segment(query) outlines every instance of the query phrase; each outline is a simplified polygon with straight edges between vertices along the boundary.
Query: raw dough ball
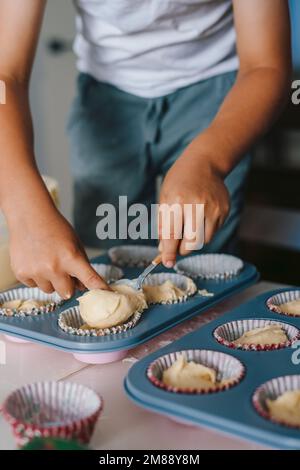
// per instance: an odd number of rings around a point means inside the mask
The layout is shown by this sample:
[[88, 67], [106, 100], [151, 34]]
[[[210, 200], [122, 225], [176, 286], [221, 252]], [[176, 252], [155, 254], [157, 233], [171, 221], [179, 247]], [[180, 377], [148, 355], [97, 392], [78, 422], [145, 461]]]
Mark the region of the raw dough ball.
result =
[[208, 389], [216, 384], [216, 372], [215, 370], [194, 362], [194, 361], [187, 362], [186, 358], [182, 354], [172, 365], [172, 366], [163, 372], [162, 380], [164, 384], [177, 388], [186, 389]]
[[271, 417], [275, 420], [283, 422], [287, 424], [300, 426], [300, 390], [295, 390], [291, 391], [288, 391], [277, 397], [275, 400], [267, 399], [266, 402]]
[[252, 344], [257, 345], [265, 345], [278, 344], [282, 343], [287, 342], [289, 338], [287, 336], [285, 332], [280, 325], [267, 325], [264, 327], [256, 328], [248, 331], [244, 333], [241, 337], [233, 341], [234, 344], [239, 345], [248, 345]]
[[296, 315], [300, 315], [300, 299], [298, 300], [296, 300], [284, 303], [279, 305], [279, 307], [282, 312], [291, 314]]
[[143, 292], [138, 292], [126, 285], [116, 285], [112, 284], [111, 287], [112, 291], [99, 289], [92, 290], [86, 293], [78, 299], [80, 307], [80, 313], [82, 318], [87, 325], [94, 328], [109, 328], [124, 323], [137, 311], [141, 311], [145, 309], [147, 305]]

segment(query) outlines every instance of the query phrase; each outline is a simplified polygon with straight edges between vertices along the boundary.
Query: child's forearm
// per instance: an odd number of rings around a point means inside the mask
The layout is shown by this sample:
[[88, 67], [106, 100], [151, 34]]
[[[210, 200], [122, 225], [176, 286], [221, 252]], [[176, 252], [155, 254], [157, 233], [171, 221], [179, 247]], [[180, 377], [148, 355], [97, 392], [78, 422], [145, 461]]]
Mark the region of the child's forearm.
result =
[[7, 104], [0, 109], [0, 146], [1, 150], [0, 165], [0, 205], [6, 217], [8, 223], [10, 236], [10, 255], [11, 265], [19, 281], [31, 287], [37, 286], [44, 291], [49, 293], [56, 290], [62, 298], [70, 298], [73, 294], [76, 287], [84, 286], [88, 288], [109, 288], [91, 266], [81, 245], [72, 228], [56, 209], [39, 173], [34, 159], [33, 136], [31, 120], [26, 87], [17, 83], [7, 80]]
[[208, 129], [198, 136], [186, 149], [182, 157], [193, 160], [197, 160], [203, 164], [209, 164], [223, 177], [227, 175], [260, 136], [264, 134], [279, 115], [289, 95], [290, 76], [289, 71], [282, 71], [266, 67], [261, 67], [239, 74], [236, 82], [231, 91], [227, 96], [216, 117]]
[[34, 149], [32, 125], [26, 86], [20, 84], [15, 81], [3, 77], [6, 87], [6, 104], [0, 106], [0, 147], [1, 151], [0, 164], [0, 205], [7, 219], [9, 225], [30, 215], [31, 221], [37, 211], [42, 214], [49, 210], [55, 210], [52, 201], [40, 176], [34, 158]]

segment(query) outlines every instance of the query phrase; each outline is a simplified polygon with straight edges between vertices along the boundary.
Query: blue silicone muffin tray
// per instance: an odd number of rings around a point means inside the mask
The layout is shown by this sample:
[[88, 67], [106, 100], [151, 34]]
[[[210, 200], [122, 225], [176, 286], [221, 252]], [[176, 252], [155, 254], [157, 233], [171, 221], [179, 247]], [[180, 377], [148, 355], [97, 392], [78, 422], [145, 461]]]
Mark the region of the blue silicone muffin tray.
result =
[[[257, 413], [252, 404], [252, 396], [257, 387], [270, 379], [285, 375], [300, 374], [300, 365], [293, 364], [292, 355], [296, 350], [291, 347], [272, 351], [248, 351], [230, 348], [219, 344], [213, 335], [215, 328], [230, 321], [248, 318], [270, 319], [291, 324], [300, 329], [300, 318], [293, 317], [271, 312], [266, 305], [266, 300], [273, 295], [284, 289], [265, 293], [238, 307], [199, 329], [185, 336], [173, 343], [155, 352], [133, 365], [126, 378], [124, 384], [127, 396], [138, 405], [147, 409], [167, 416], [179, 421], [209, 428], [272, 447], [290, 449], [300, 449], [300, 430], [290, 428], [270, 421], [262, 417]], [[154, 360], [166, 354], [187, 349], [206, 349], [224, 352], [238, 358], [246, 368], [246, 374], [239, 384], [225, 391], [205, 395], [198, 394], [194, 395], [170, 392], [157, 387], [150, 382], [146, 375], [147, 368]]]
[[[72, 353], [81, 361], [91, 363], [109, 362], [123, 358], [129, 350], [181, 322], [198, 314], [212, 305], [256, 282], [258, 278], [258, 274], [254, 265], [246, 264], [240, 274], [234, 278], [224, 281], [201, 281], [197, 283], [200, 289], [205, 289], [216, 294], [212, 297], [204, 297], [197, 294], [185, 302], [171, 305], [156, 305], [152, 306], [144, 312], [140, 321], [133, 329], [120, 333], [101, 337], [83, 336], [72, 335], [61, 330], [58, 325], [58, 314], [67, 309], [77, 304], [76, 299], [81, 294], [79, 293], [53, 312], [42, 315], [21, 318], [0, 316], [0, 332], [15, 337], [19, 340], [31, 341]], [[123, 268], [125, 278], [134, 278], [140, 273], [142, 269], [132, 268]], [[110, 260], [106, 255], [93, 259], [93, 262], [110, 264]]]

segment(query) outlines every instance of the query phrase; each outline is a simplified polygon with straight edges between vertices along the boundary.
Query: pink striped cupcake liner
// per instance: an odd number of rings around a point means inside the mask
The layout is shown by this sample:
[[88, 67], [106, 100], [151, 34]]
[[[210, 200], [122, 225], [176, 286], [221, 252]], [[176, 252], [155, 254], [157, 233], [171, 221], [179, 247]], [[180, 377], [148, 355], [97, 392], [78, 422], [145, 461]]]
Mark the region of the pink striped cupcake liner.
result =
[[270, 310], [276, 313], [284, 315], [293, 317], [300, 318], [300, 315], [284, 312], [280, 307], [280, 305], [285, 303], [290, 302], [297, 300], [300, 300], [300, 290], [295, 290], [291, 291], [287, 291], [278, 293], [267, 299], [266, 304], [269, 310]]
[[[147, 370], [147, 377], [153, 385], [166, 391], [175, 393], [196, 394], [208, 394], [227, 390], [238, 384], [243, 378], [245, 374], [245, 367], [238, 359], [228, 354], [216, 351], [208, 350], [192, 349], [194, 350], [184, 350], [170, 353], [160, 357], [150, 364]], [[193, 361], [200, 364], [215, 370], [217, 374], [217, 383], [211, 387], [203, 389], [183, 388], [178, 388], [167, 385], [162, 381], [163, 372], [172, 366], [181, 355], [184, 355], [187, 361]]]
[[[51, 312], [63, 303], [63, 299], [56, 293], [47, 294], [42, 291], [38, 288], [21, 287], [5, 291], [0, 293], [0, 315], [5, 316], [13, 316], [17, 317], [34, 316]], [[19, 300], [34, 300], [46, 303], [38, 308], [33, 308], [30, 310], [22, 310], [6, 308], [1, 307], [1, 305], [8, 301]]]
[[87, 444], [90, 440], [97, 420], [103, 407], [103, 401], [101, 397], [91, 389], [79, 384], [68, 382], [39, 382], [23, 386], [10, 394], [5, 401], [2, 407], [2, 412], [4, 417], [11, 426], [18, 446], [22, 446], [26, 444], [35, 437], [57, 437], [67, 439], [72, 439], [84, 444]]
[[[222, 345], [232, 349], [241, 349], [247, 351], [267, 351], [280, 349], [289, 347], [300, 338], [300, 333], [299, 329], [287, 323], [277, 321], [261, 319], [245, 319], [229, 322], [221, 325], [216, 328], [213, 333], [214, 338]], [[234, 341], [239, 338], [245, 333], [254, 329], [264, 327], [268, 325], [277, 325], [282, 328], [288, 337], [288, 341], [274, 344], [261, 345], [259, 344], [235, 344]]]
[[192, 278], [208, 280], [226, 280], [238, 275], [244, 266], [243, 261], [238, 258], [231, 255], [223, 254], [201, 254], [193, 256], [186, 257], [175, 264], [174, 268], [178, 273], [192, 277]]
[[300, 424], [299, 426], [283, 421], [277, 420], [272, 417], [271, 416], [267, 406], [266, 400], [269, 399], [274, 400], [287, 391], [300, 390], [300, 375], [288, 375], [275, 378], [268, 381], [259, 386], [255, 391], [252, 398], [252, 403], [255, 409], [259, 415], [268, 420], [281, 425], [286, 426], [291, 428], [300, 429]]

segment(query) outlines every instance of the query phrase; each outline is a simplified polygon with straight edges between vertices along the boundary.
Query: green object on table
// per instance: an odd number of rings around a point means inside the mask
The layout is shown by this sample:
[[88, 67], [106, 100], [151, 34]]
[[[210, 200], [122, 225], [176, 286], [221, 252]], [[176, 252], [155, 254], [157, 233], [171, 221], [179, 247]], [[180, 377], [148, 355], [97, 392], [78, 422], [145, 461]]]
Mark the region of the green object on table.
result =
[[35, 438], [19, 450], [88, 450], [88, 448], [74, 441], [60, 439], [58, 438]]

